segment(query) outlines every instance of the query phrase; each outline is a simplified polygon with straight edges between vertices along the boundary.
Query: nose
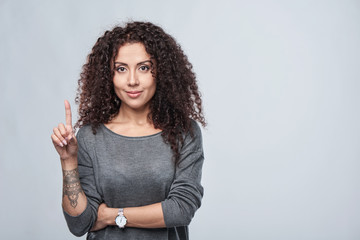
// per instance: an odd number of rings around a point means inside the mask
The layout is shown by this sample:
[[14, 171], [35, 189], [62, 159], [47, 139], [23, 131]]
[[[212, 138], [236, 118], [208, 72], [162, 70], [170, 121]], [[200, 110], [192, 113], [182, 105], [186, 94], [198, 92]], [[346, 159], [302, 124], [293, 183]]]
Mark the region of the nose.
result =
[[130, 73], [128, 77], [128, 85], [131, 86], [135, 86], [139, 84], [138, 77], [138, 76], [135, 70], [131, 71], [130, 72]]

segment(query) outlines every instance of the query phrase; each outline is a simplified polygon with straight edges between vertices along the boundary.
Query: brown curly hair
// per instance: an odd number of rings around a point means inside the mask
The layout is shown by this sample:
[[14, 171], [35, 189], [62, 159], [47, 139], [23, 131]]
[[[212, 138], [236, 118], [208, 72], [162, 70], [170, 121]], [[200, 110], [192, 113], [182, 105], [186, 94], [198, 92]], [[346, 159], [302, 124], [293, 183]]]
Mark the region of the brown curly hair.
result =
[[195, 76], [190, 63], [177, 42], [161, 28], [149, 22], [128, 22], [124, 27], [118, 26], [114, 27], [111, 31], [106, 31], [97, 41], [88, 57], [87, 62], [83, 65], [83, 69], [78, 82], [78, 88], [75, 101], [79, 106], [79, 118], [75, 126], [75, 128], [90, 124], [95, 135], [96, 129], [101, 123], [107, 123], [113, 119], [118, 113], [120, 107], [121, 101], [115, 93], [113, 82], [114, 70], [114, 62], [117, 54], [120, 47], [127, 43], [143, 43], [147, 52], [156, 63], [155, 71], [153, 72], [156, 83], [156, 91], [150, 103], [150, 111], [148, 118], [153, 124], [155, 128], [162, 130], [162, 136], [167, 143], [169, 143], [174, 154], [175, 159], [178, 160], [180, 155], [179, 152], [184, 140], [184, 134], [188, 132], [192, 134], [191, 119], [195, 120], [205, 126], [206, 124], [202, 109], [202, 103]]

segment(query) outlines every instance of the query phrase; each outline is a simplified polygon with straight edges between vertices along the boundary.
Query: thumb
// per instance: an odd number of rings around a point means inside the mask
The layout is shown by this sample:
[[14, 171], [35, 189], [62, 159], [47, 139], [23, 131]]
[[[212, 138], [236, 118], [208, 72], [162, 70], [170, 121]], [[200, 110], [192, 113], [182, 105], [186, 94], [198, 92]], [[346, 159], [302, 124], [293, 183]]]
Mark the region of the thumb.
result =
[[72, 144], [77, 143], [77, 140], [75, 135], [74, 132], [72, 132], [68, 135], [67, 140], [69, 144]]

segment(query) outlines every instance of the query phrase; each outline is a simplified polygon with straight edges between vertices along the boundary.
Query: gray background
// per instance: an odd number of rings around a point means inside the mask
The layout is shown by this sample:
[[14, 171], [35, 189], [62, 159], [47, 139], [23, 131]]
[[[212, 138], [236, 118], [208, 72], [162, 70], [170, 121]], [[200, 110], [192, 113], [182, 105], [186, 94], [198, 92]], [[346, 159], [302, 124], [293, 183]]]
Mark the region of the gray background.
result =
[[[62, 180], [60, 164], [50, 139], [52, 128], [64, 119], [63, 99], [68, 99], [73, 103], [81, 67], [97, 38], [107, 29], [128, 19], [148, 20], [160, 25], [177, 39], [193, 64], [197, 74], [209, 125], [203, 132], [206, 159], [203, 171], [203, 183], [205, 190], [203, 204], [190, 226], [191, 239], [242, 239], [246, 240], [265, 239], [360, 239], [360, 125], [360, 81], [360, 1], [119, 1], [1, 1], [0, 3], [0, 100], [0, 217], [1, 239], [76, 239], [68, 231], [61, 209]], [[77, 106], [73, 105], [74, 116]]]

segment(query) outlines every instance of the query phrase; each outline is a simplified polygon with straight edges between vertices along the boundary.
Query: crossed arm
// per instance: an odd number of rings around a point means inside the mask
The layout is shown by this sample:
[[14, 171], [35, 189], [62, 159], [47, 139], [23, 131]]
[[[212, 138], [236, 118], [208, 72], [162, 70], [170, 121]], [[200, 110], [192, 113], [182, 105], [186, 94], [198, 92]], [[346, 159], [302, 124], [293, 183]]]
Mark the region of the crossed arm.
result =
[[[81, 187], [79, 177], [78, 168], [63, 166], [63, 208], [70, 216], [78, 216], [85, 210], [87, 203], [87, 199]], [[126, 227], [151, 228], [161, 228], [166, 227], [165, 225], [161, 203], [157, 203], [139, 207], [134, 207], [124, 208], [124, 214], [127, 219]], [[99, 204], [97, 215], [97, 220], [91, 230], [92, 231], [96, 231], [104, 228], [110, 225], [116, 225], [115, 219], [118, 214], [118, 208], [108, 208], [105, 203]], [[70, 170], [64, 170], [67, 168], [74, 168]]]
[[[54, 131], [52, 138], [54, 145], [60, 156], [63, 173], [63, 196], [62, 201], [65, 217], [71, 232], [76, 236], [80, 236], [89, 231], [96, 231], [111, 225], [115, 225], [115, 219], [118, 213], [118, 208], [109, 208], [102, 202], [102, 198], [97, 191], [94, 182], [93, 168], [91, 159], [88, 155], [84, 138], [81, 134], [80, 128], [78, 139], [74, 135], [71, 124], [71, 112], [69, 103], [65, 101], [66, 117], [66, 125], [60, 124]], [[201, 169], [203, 161], [203, 154], [201, 145], [201, 133], [199, 127], [194, 124], [196, 137], [192, 138], [187, 138], [183, 147], [182, 156], [176, 170], [176, 175], [173, 182], [168, 196], [164, 201], [144, 206], [124, 208], [124, 214], [127, 219], [127, 227], [150, 228], [160, 228], [178, 226], [185, 226], [189, 224], [195, 212], [200, 206], [203, 193], [203, 189], [200, 183], [201, 175]]]
[[[62, 204], [64, 211], [68, 213], [71, 216], [78, 216], [84, 212], [88, 203], [87, 197], [82, 188], [80, 182], [78, 167], [78, 142], [73, 132], [71, 112], [70, 104], [65, 100], [66, 125], [61, 123], [57, 128], [54, 128], [54, 132], [51, 136], [56, 150], [57, 150], [60, 156], [63, 173], [63, 191]], [[124, 214], [127, 219], [126, 227], [153, 228], [159, 228], [166, 227], [165, 225], [161, 203], [156, 203], [150, 205], [138, 207], [124, 208]], [[91, 231], [97, 231], [109, 225], [116, 225], [115, 219], [118, 214], [118, 208], [109, 208], [103, 203], [98, 206], [97, 219], [92, 228]]]

